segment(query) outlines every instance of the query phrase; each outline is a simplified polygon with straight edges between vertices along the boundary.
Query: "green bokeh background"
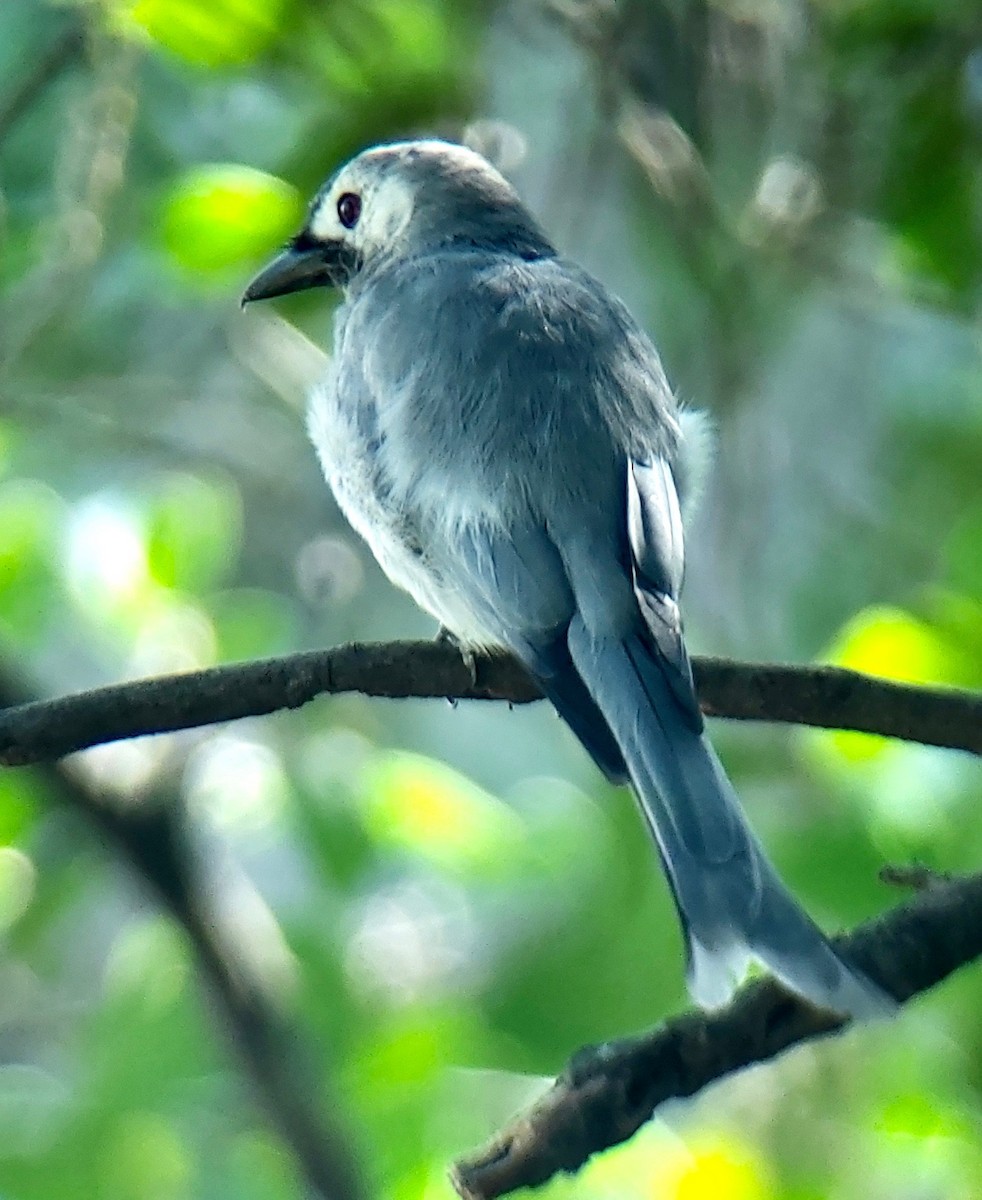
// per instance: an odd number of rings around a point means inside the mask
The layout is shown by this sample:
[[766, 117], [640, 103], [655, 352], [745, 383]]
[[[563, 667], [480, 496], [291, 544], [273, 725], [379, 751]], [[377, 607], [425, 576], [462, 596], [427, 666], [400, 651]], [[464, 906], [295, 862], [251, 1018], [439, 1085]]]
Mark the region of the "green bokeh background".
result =
[[[308, 196], [341, 159], [370, 142], [420, 132], [462, 137], [496, 155], [559, 244], [623, 296], [657, 339], [680, 396], [714, 415], [718, 453], [691, 536], [686, 608], [692, 648], [750, 658], [835, 661], [894, 678], [982, 686], [982, 24], [971, 0], [836, 0], [585, 4], [329, 0], [5, 0], [0, 7], [0, 625], [7, 687], [50, 696], [110, 681], [360, 639], [429, 636], [429, 620], [392, 589], [333, 507], [303, 430], [303, 397], [330, 339], [330, 300], [315, 293], [239, 314], [238, 297], [252, 270], [296, 228]], [[102, 748], [70, 763], [83, 785], [124, 806], [166, 794], [186, 804], [215, 899], [265, 982], [289, 1012], [379, 1195], [405, 1200], [447, 1198], [446, 1165], [522, 1107], [578, 1045], [639, 1030], [685, 1005], [676, 921], [628, 793], [609, 789], [548, 710], [343, 697], [274, 718]], [[57, 803], [42, 773], [0, 775], [0, 1197], [4, 1200], [293, 1200], [305, 1194], [295, 1166], [237, 1071], [181, 933], [95, 832]], [[585, 1200], [971, 1200], [982, 1193], [982, 977], [969, 969], [887, 1025], [796, 1051], [672, 1109], [631, 1142], [543, 1194]], [[867, 737], [714, 723], [713, 735], [762, 837], [795, 890], [829, 929], [856, 922], [896, 900], [876, 877], [886, 861], [967, 870], [982, 861], [977, 760]], [[699, 156], [678, 167], [678, 138], [654, 117], [667, 108]]]

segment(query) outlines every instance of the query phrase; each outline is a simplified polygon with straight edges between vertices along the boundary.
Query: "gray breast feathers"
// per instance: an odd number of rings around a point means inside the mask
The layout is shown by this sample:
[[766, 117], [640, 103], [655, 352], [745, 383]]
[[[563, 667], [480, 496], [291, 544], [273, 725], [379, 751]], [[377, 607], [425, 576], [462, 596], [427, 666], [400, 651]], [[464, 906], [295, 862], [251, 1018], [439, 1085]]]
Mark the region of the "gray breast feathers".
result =
[[655, 351], [624, 308], [581, 270], [553, 259], [533, 260], [459, 250], [397, 262], [357, 283], [337, 321], [333, 370], [311, 401], [310, 430], [332, 488], [351, 523], [367, 539], [386, 572], [442, 621], [460, 603], [447, 600], [447, 572], [474, 531], [493, 542], [504, 528], [546, 528], [551, 521], [596, 523], [607, 531], [621, 522], [626, 458], [674, 457], [678, 435], [674, 403]]

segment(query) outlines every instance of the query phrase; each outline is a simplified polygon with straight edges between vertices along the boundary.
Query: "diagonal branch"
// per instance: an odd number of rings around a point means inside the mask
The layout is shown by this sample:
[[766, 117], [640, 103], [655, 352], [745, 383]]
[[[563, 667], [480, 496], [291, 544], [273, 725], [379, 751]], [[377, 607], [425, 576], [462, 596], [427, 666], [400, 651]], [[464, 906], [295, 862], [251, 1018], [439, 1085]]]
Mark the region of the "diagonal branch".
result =
[[[52, 801], [81, 815], [98, 837], [133, 869], [164, 909], [178, 923], [192, 945], [216, 1020], [266, 1116], [295, 1158], [299, 1175], [305, 1180], [311, 1200], [362, 1200], [367, 1193], [341, 1121], [325, 1110], [325, 1080], [313, 1072], [311, 1054], [285, 1002], [245, 957], [236, 938], [215, 911], [212, 894], [214, 883], [205, 886], [181, 806], [172, 797], [158, 796], [117, 806], [61, 764], [45, 764], [36, 769]], [[17, 682], [0, 675], [0, 705], [13, 703], [23, 690]]]
[[214, 1017], [265, 1115], [294, 1157], [299, 1172], [308, 1185], [311, 1200], [363, 1200], [366, 1192], [342, 1123], [324, 1105], [327, 1082], [312, 1069], [311, 1052], [288, 1005], [253, 966], [215, 908], [212, 883], [206, 886], [199, 877], [197, 857], [180, 805], [167, 797], [115, 809], [57, 765], [42, 769], [59, 773], [55, 793], [81, 811], [154, 893], [166, 912], [181, 926], [194, 951], [202, 980], [212, 1003]]
[[[451, 1179], [463, 1200], [493, 1200], [519, 1188], [537, 1186], [558, 1173], [578, 1170], [592, 1155], [629, 1139], [667, 1100], [691, 1096], [713, 1082], [751, 1064], [771, 1059], [794, 1045], [841, 1030], [845, 1022], [794, 997], [769, 978], [743, 988], [731, 1004], [712, 1014], [687, 1012], [646, 1035], [579, 1051], [540, 1103], [514, 1121], [487, 1149], [455, 1165]], [[838, 949], [901, 1003], [930, 988], [982, 954], [982, 873], [967, 878], [934, 883], [909, 902], [835, 940]]]
[[[477, 655], [475, 677], [452, 644], [436, 641], [349, 645], [115, 685], [47, 701], [40, 701], [0, 711], [0, 764], [18, 765], [51, 760], [92, 746], [121, 739], [197, 727], [297, 707], [320, 695], [354, 692], [383, 697], [446, 697], [527, 703], [542, 695], [518, 662], [504, 654]], [[982, 693], [899, 684], [837, 668], [750, 664], [703, 657], [693, 663], [701, 705], [708, 715], [862, 731], [982, 754]]]

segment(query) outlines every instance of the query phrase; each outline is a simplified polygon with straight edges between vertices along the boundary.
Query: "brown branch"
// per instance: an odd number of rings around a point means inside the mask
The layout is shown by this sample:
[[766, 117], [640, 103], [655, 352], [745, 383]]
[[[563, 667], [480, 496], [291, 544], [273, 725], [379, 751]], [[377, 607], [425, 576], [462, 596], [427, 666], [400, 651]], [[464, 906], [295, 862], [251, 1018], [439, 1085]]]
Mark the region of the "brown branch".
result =
[[[486, 1149], [453, 1167], [452, 1181], [464, 1200], [491, 1200], [520, 1188], [538, 1186], [558, 1173], [578, 1170], [592, 1155], [630, 1138], [666, 1100], [691, 1096], [709, 1084], [751, 1064], [771, 1059], [794, 1045], [840, 1030], [845, 1022], [792, 996], [769, 978], [742, 989], [731, 1004], [714, 1014], [687, 1012], [643, 1036], [580, 1051], [539, 1104], [520, 1117]], [[909, 902], [835, 940], [839, 949], [901, 1003], [928, 989], [982, 954], [982, 873], [960, 880], [937, 879]]]
[[[484, 655], [476, 659], [476, 684], [457, 650], [449, 644], [437, 641], [350, 645], [110, 686], [47, 701], [39, 701], [0, 712], [0, 764], [17, 765], [54, 760], [69, 753], [119, 739], [180, 730], [298, 707], [319, 695], [353, 692], [390, 698], [441, 697], [527, 702], [540, 698], [540, 692], [519, 663], [504, 654]], [[855, 730], [982, 754], [982, 694], [899, 684], [836, 668], [739, 663], [703, 657], [693, 663], [702, 709], [715, 716]]]

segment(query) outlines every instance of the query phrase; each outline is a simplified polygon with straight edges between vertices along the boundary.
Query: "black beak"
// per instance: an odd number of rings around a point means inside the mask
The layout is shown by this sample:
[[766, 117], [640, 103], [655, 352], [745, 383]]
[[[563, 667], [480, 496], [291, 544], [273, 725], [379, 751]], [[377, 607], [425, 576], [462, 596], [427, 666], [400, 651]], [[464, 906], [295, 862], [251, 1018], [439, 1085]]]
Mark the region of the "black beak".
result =
[[331, 287], [343, 285], [350, 276], [353, 266], [350, 261], [350, 250], [340, 241], [312, 243], [301, 235], [252, 279], [242, 297], [242, 306], [254, 301], [267, 299], [315, 287], [326, 286]]

